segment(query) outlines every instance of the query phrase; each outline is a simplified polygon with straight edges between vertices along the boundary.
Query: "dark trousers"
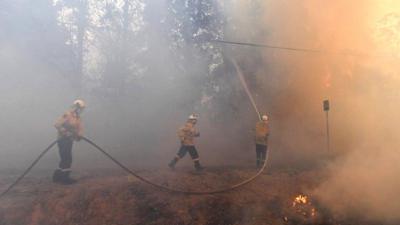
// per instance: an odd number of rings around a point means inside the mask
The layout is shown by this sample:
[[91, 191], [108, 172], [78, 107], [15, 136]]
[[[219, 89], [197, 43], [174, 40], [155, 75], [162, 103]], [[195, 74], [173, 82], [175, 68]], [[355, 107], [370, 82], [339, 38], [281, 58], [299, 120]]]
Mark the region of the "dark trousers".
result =
[[70, 138], [61, 138], [61, 139], [57, 141], [57, 143], [59, 150], [60, 159], [59, 168], [63, 170], [67, 170], [71, 168], [72, 162], [72, 152], [73, 140]]
[[200, 165], [198, 152], [194, 146], [189, 146], [181, 145], [181, 146], [177, 154], [174, 158], [168, 165], [169, 167], [173, 169], [178, 161], [185, 156], [188, 151], [191, 157], [194, 162], [194, 167], [195, 167], [197, 171], [199, 171], [203, 170], [203, 167]]
[[266, 160], [267, 147], [266, 145], [256, 144], [256, 155], [257, 165], [258, 167], [263, 165], [265, 160]]
[[182, 145], [179, 150], [177, 154], [177, 155], [179, 158], [183, 158], [186, 154], [188, 151], [190, 155], [193, 160], [198, 160], [199, 156], [197, 151], [195, 147], [196, 146], [186, 146]]

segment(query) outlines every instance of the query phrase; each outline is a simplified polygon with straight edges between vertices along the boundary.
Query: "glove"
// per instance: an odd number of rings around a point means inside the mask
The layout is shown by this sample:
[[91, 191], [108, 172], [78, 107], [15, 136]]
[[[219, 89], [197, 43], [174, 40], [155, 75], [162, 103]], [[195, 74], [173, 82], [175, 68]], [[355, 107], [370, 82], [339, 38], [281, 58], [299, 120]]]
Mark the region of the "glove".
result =
[[183, 146], [184, 142], [185, 138], [180, 138], [180, 141]]

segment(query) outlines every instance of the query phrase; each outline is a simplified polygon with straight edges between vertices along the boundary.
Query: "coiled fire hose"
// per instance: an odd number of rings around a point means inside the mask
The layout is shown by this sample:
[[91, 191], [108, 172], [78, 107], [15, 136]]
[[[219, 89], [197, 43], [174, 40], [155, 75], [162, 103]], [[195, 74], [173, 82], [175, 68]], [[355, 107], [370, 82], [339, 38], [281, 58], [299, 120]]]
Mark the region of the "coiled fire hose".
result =
[[[264, 170], [267, 164], [268, 156], [268, 151], [266, 158], [262, 167], [255, 175], [237, 184], [224, 188], [215, 190], [207, 191], [191, 191], [174, 189], [172, 188], [155, 183], [137, 174], [128, 168], [88, 138], [82, 136], [82, 139], [91, 145], [97, 150], [99, 151], [116, 164], [122, 169], [129, 174], [146, 183], [153, 186], [165, 191], [176, 193], [194, 195], [205, 195], [221, 193], [233, 190], [245, 185], [249, 183], [259, 176]], [[58, 141], [54, 141], [43, 151], [40, 154], [26, 170], [18, 177], [16, 181], [15, 181], [4, 191], [0, 195], [0, 199], [5, 195], [19, 183], [31, 170], [39, 161]]]

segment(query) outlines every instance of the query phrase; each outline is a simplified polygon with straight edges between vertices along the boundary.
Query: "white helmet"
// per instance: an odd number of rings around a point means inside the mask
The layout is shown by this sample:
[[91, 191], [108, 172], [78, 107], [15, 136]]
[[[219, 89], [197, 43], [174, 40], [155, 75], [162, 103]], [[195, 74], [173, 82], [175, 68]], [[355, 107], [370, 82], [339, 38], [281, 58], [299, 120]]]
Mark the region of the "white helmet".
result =
[[264, 121], [268, 121], [269, 117], [265, 114], [263, 115], [262, 116], [262, 120]]
[[191, 114], [188, 119], [191, 120], [197, 120], [199, 118], [198, 114]]
[[80, 99], [78, 99], [74, 101], [73, 104], [75, 106], [77, 106], [81, 108], [82, 109], [86, 107], [86, 105], [84, 101]]

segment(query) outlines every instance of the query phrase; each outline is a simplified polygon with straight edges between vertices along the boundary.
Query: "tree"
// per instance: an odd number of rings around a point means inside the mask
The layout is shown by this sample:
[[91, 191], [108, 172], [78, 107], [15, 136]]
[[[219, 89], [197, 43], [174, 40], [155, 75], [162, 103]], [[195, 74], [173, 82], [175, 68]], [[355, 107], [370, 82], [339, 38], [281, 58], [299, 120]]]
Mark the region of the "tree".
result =
[[18, 49], [38, 61], [44, 62], [51, 68], [63, 75], [65, 79], [68, 79], [68, 69], [72, 64], [71, 58], [72, 54], [71, 50], [66, 43], [68, 38], [66, 30], [58, 25], [57, 14], [57, 8], [53, 5], [51, 0], [40, 0], [36, 1], [20, 0], [16, 1], [7, 0], [0, 2], [0, 25], [2, 28], [0, 32], [0, 41], [4, 44]]
[[85, 54], [87, 50], [85, 43], [87, 39], [87, 31], [89, 24], [89, 0], [59, 0], [54, 2], [59, 11], [58, 12], [59, 16], [58, 17], [59, 23], [65, 27], [63, 28], [69, 29], [70, 35], [69, 39], [66, 43], [71, 46], [73, 50], [74, 56], [73, 58], [74, 62], [73, 70], [71, 74], [73, 74], [72, 80], [76, 88], [80, 93], [82, 90], [82, 85], [84, 72], [85, 60]]

